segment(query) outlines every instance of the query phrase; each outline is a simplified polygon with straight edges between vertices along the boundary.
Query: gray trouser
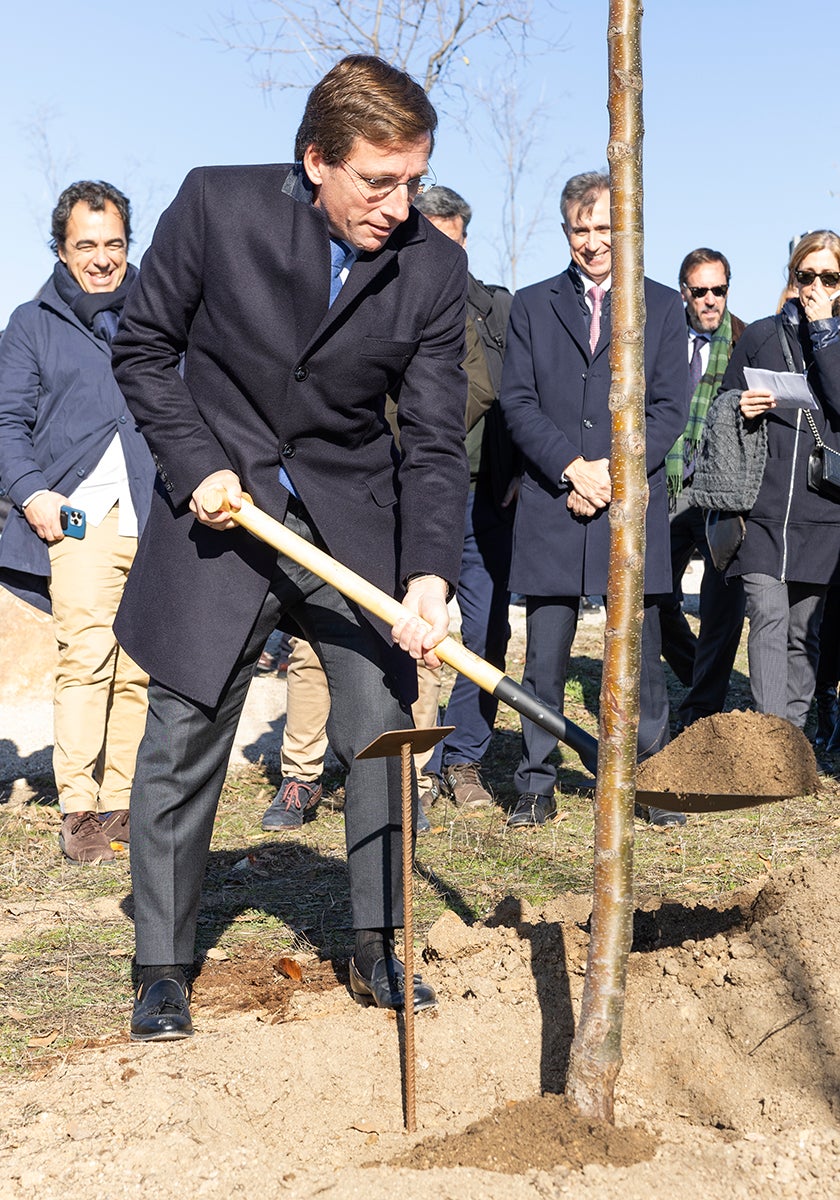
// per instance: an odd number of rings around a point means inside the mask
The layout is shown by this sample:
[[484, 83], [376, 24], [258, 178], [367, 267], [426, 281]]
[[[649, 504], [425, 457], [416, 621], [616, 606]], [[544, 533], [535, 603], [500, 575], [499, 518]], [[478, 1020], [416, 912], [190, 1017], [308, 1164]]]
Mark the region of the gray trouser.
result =
[[[318, 578], [286, 558], [280, 558], [271, 587], [231, 679], [215, 709], [207, 709], [153, 681], [149, 688], [149, 716], [138, 756], [132, 799], [131, 869], [135, 908], [136, 960], [141, 965], [192, 963], [199, 901], [216, 810], [238, 721], [257, 659], [283, 612], [290, 612], [321, 657], [332, 696], [328, 730], [331, 745], [346, 768], [345, 830], [354, 928], [388, 928], [402, 923], [401, 766], [399, 757], [357, 760], [354, 755], [386, 730], [412, 728], [410, 709], [398, 700], [391, 649], [349, 602]], [[289, 512], [285, 524], [309, 541], [317, 540], [304, 514]]]
[[748, 651], [750, 682], [754, 702], [758, 712], [781, 716], [801, 729], [806, 723], [814, 691], [819, 654], [819, 633], [827, 586], [807, 583], [785, 582], [761, 573], [750, 573], [743, 576], [747, 616], [749, 620]]

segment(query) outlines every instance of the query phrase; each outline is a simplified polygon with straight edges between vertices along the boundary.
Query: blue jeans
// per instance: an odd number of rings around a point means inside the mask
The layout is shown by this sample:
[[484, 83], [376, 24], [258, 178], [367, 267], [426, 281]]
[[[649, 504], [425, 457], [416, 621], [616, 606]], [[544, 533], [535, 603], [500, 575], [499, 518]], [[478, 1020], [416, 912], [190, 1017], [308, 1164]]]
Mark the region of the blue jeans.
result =
[[[509, 598], [508, 584], [512, 543], [512, 522], [500, 518], [488, 492], [479, 485], [469, 496], [466, 514], [465, 534], [460, 577], [456, 592], [462, 620], [461, 633], [464, 646], [503, 671], [510, 630], [508, 618]], [[441, 764], [480, 762], [490, 743], [498, 706], [497, 700], [462, 675], [458, 675], [442, 723], [456, 726], [455, 731], [437, 748], [426, 768], [427, 772], [441, 773]]]

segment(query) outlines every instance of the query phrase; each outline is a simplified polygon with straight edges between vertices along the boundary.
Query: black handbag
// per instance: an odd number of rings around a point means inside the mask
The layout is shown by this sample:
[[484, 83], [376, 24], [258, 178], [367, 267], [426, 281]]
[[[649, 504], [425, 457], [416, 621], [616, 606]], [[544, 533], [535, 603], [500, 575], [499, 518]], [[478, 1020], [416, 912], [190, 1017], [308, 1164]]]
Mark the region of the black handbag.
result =
[[706, 539], [714, 568], [721, 573], [726, 570], [734, 558], [745, 538], [746, 528], [744, 517], [740, 513], [709, 511], [706, 515], [705, 525]]
[[809, 456], [807, 467], [807, 485], [810, 490], [836, 502], [840, 502], [840, 453], [825, 444], [809, 411], [804, 410], [815, 440], [815, 446]]

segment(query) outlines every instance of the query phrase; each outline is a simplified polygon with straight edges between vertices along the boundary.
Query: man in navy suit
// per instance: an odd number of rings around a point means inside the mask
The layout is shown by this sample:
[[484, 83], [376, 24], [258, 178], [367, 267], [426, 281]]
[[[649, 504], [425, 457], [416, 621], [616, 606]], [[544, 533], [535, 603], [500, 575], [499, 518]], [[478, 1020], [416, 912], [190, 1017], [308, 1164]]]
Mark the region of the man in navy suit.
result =
[[[291, 164], [193, 170], [161, 219], [115, 345], [115, 371], [158, 464], [158, 483], [147, 528], [117, 621], [118, 638], [150, 672], [149, 717], [137, 764], [132, 857], [138, 987], [130, 1035], [136, 1040], [171, 1039], [191, 1034], [187, 973], [193, 958], [197, 910], [213, 820], [239, 714], [257, 660], [272, 629], [285, 621], [317, 648], [332, 693], [328, 738], [346, 767], [346, 836], [355, 947], [349, 975], [358, 1000], [398, 1009], [404, 1002], [404, 968], [394, 954], [394, 927], [401, 923], [401, 774], [399, 758], [356, 760], [356, 753], [386, 729], [409, 728], [416, 659], [439, 665], [432, 648], [448, 630], [446, 602], [457, 580], [468, 478], [464, 448], [466, 256], [461, 248], [420, 218], [410, 201], [427, 185], [436, 115], [419, 84], [375, 57], [348, 56], [310, 92]], [[202, 500], [210, 487], [220, 488], [234, 511], [246, 490], [260, 507], [398, 597], [414, 615], [384, 630], [326, 584], [235, 526], [226, 510], [207, 511]], [[383, 416], [386, 394], [398, 396], [401, 454]], [[416, 978], [414, 1008], [434, 1006], [434, 991]]]
[[[511, 312], [501, 398], [509, 430], [526, 459], [514, 527], [511, 590], [526, 595], [527, 649], [523, 684], [562, 712], [567, 667], [576, 625], [580, 597], [606, 592], [609, 550], [610, 460], [609, 366], [611, 253], [609, 176], [591, 171], [571, 178], [562, 192], [561, 209], [572, 262], [564, 273], [517, 292]], [[656, 595], [671, 591], [668, 510], [664, 460], [687, 417], [687, 372], [684, 313], [678, 293], [645, 278], [646, 461], [650, 493], [646, 521], [645, 599], [638, 754], [645, 759], [668, 743], [668, 701], [662, 664]], [[507, 823], [514, 828], [535, 827], [555, 814], [556, 770], [549, 760], [557, 741], [526, 719], [522, 721], [522, 756], [514, 778], [519, 800]], [[650, 809], [650, 819], [658, 824], [686, 818]]]

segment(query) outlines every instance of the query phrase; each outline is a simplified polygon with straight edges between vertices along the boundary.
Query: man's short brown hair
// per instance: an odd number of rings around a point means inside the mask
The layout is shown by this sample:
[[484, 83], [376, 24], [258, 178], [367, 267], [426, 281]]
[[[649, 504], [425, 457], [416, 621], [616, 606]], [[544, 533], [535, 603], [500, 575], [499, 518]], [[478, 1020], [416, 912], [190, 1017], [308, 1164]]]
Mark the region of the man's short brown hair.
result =
[[67, 227], [71, 213], [76, 204], [82, 202], [93, 211], [101, 213], [109, 202], [116, 208], [124, 226], [126, 243], [130, 242], [131, 231], [130, 218], [130, 202], [126, 196], [114, 186], [104, 181], [85, 180], [76, 182], [65, 188], [59, 197], [51, 217], [51, 236], [50, 247], [56, 255], [65, 245]]
[[400, 146], [415, 142], [426, 135], [430, 136], [430, 153], [434, 143], [437, 115], [424, 90], [411, 76], [375, 56], [349, 55], [336, 64], [310, 92], [295, 142], [295, 160], [302, 161], [307, 147], [315, 144], [327, 165], [335, 165], [347, 156], [359, 136], [380, 147]]
[[719, 263], [723, 267], [727, 284], [730, 282], [731, 272], [729, 261], [722, 252], [706, 247], [699, 247], [686, 255], [679, 269], [679, 287], [686, 285], [688, 274], [700, 265]]
[[578, 174], [570, 178], [566, 183], [561, 194], [560, 205], [563, 222], [568, 225], [572, 208], [579, 208], [582, 216], [589, 217], [603, 191], [610, 189], [610, 179], [607, 171], [591, 171]]

